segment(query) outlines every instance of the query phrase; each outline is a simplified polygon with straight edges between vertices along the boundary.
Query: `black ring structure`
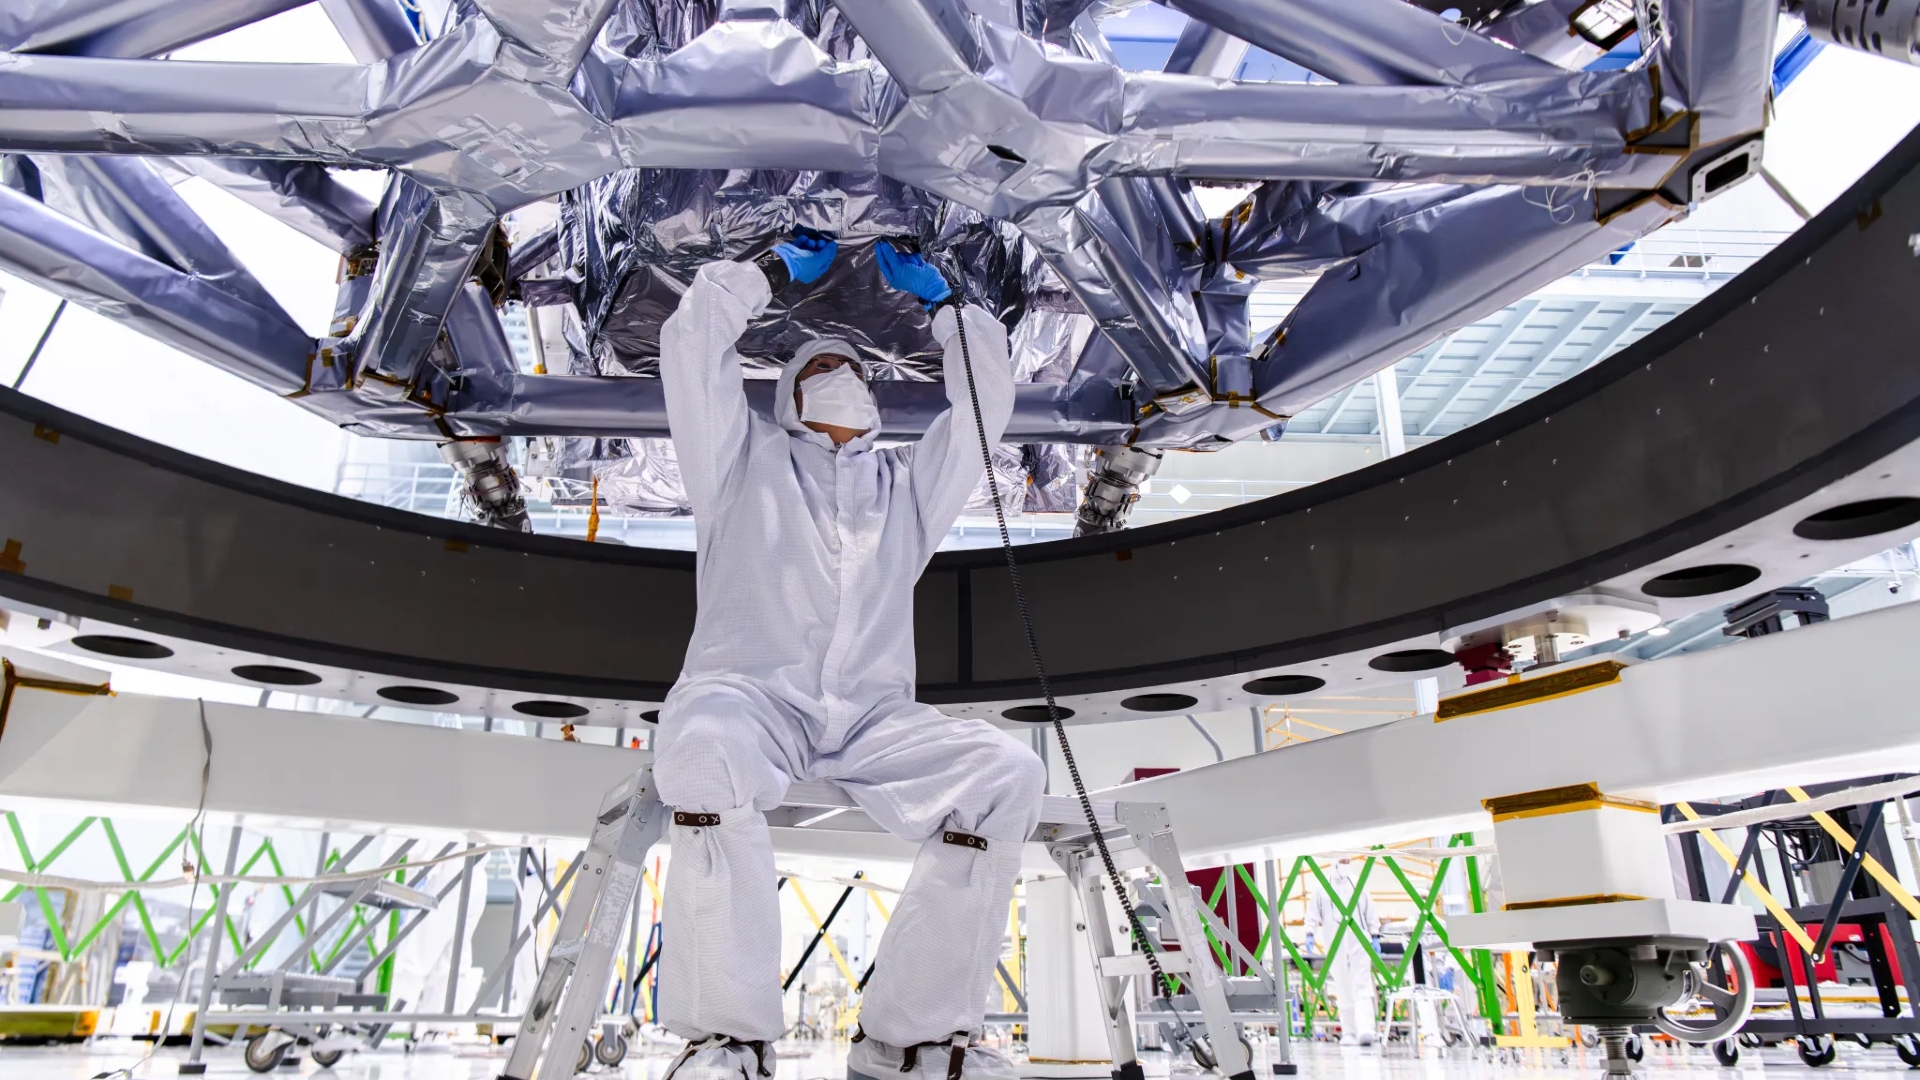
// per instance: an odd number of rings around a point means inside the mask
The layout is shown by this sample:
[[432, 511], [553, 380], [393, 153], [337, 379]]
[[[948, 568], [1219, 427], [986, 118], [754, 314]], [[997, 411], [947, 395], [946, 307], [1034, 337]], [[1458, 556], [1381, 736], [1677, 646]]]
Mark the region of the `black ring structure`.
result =
[[[1920, 132], [1916, 132], [1774, 252], [1650, 336], [1566, 382], [1469, 429], [1379, 464], [1275, 498], [1125, 533], [1025, 546], [1019, 553], [1041, 643], [1059, 694], [1103, 693], [1255, 671], [1393, 643], [1554, 597], [1674, 555], [1777, 510], [1920, 437]], [[659, 701], [676, 676], [694, 619], [696, 587], [693, 555], [504, 532], [395, 511], [280, 483], [135, 438], [13, 392], [0, 391], [0, 596], [116, 624], [309, 663], [540, 694]], [[916, 590], [919, 692], [929, 702], [1029, 700], [1037, 693], [999, 551], [946, 552], [935, 557]]]

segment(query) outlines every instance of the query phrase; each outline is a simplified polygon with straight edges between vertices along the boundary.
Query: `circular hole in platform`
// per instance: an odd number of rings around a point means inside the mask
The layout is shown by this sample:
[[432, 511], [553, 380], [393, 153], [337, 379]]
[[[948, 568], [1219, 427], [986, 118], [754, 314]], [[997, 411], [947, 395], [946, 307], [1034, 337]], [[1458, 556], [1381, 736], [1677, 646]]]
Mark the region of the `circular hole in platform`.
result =
[[1456, 662], [1453, 653], [1439, 649], [1413, 649], [1393, 652], [1374, 657], [1369, 662], [1370, 667], [1383, 672], [1402, 673], [1422, 672], [1446, 667]]
[[1685, 598], [1709, 595], [1736, 589], [1751, 583], [1761, 576], [1759, 568], [1744, 564], [1709, 564], [1672, 571], [1649, 580], [1641, 588], [1648, 595], [1660, 598]]
[[458, 695], [442, 689], [427, 687], [405, 685], [384, 687], [377, 691], [378, 695], [389, 700], [411, 705], [434, 706], [450, 704], [458, 700]]
[[1326, 684], [1324, 679], [1308, 675], [1274, 675], [1256, 679], [1243, 684], [1242, 691], [1257, 696], [1283, 696], [1309, 693], [1323, 688]]
[[322, 676], [314, 672], [278, 665], [250, 664], [237, 666], [231, 669], [231, 674], [248, 681], [283, 686], [297, 686], [312, 685], [322, 681]]
[[1186, 711], [1198, 703], [1198, 699], [1191, 695], [1167, 692], [1141, 694], [1122, 700], [1122, 707], [1134, 711], [1148, 713], [1174, 713]]
[[514, 711], [526, 715], [546, 719], [573, 719], [586, 715], [589, 709], [574, 703], [550, 700], [532, 700], [514, 703], [512, 707]]
[[1920, 497], [1890, 497], [1855, 502], [1829, 508], [1804, 518], [1793, 527], [1794, 534], [1805, 539], [1825, 541], [1853, 539], [1890, 531], [1920, 522]]
[[78, 648], [99, 654], [132, 659], [156, 660], [174, 656], [174, 650], [157, 642], [122, 636], [90, 634], [73, 637], [72, 642]]
[[[1002, 712], [1004, 718], [1019, 722], [1034, 723], [1046, 723], [1052, 719], [1045, 704], [1015, 706]], [[1068, 719], [1074, 715], [1074, 711], [1064, 706], [1056, 706], [1061, 719]]]

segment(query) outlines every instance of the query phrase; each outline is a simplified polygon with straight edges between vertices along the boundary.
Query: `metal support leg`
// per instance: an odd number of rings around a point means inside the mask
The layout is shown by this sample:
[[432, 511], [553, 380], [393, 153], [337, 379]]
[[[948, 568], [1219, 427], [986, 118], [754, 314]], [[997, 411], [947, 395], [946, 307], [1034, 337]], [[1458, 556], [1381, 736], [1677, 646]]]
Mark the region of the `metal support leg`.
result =
[[[181, 1075], [205, 1074], [206, 1067], [201, 1058], [204, 1047], [207, 1018], [217, 974], [222, 932], [225, 928], [231, 893], [234, 887], [230, 884], [219, 890], [210, 931], [211, 935], [193, 1024], [188, 1057], [177, 1069]], [[242, 826], [236, 825], [231, 830], [223, 874], [230, 877], [235, 874], [239, 849], [243, 831]], [[191, 967], [191, 945], [186, 950], [186, 966]], [[161, 1032], [162, 1039], [171, 1033]]]
[[624, 970], [628, 984], [617, 1001], [623, 1014], [634, 1015], [637, 1011], [637, 977], [635, 973], [639, 957], [640, 904], [636, 901], [630, 908]]
[[463, 964], [473, 875], [479, 860], [477, 856], [467, 855], [462, 864], [454, 932], [451, 944], [451, 955], [444, 1001], [443, 1012], [451, 1014], [456, 1012], [460, 972]]
[[581, 858], [575, 887], [502, 1075], [505, 1080], [570, 1080], [578, 1054], [601, 1004], [629, 906], [634, 903], [646, 855], [664, 829], [665, 812], [655, 790], [650, 767], [608, 794], [587, 849]]
[[1821, 933], [1810, 956], [1810, 962], [1817, 963], [1825, 956], [1837, 928], [1839, 919], [1870, 846], [1883, 819], [1884, 803], [1876, 803], [1867, 807], [1864, 823], [1855, 839], [1854, 850], [1844, 865], [1826, 916], [1823, 921]]
[[[1051, 767], [1049, 753], [1048, 729], [1041, 725], [1035, 725], [1031, 731], [1030, 736], [1033, 749], [1043, 765], [1046, 779], [1043, 790], [1051, 793]], [[1920, 862], [1916, 862], [1916, 872], [1920, 872]]]
[[[514, 888], [511, 915], [509, 925], [516, 934], [521, 924], [522, 912], [522, 888], [526, 876], [529, 849], [523, 847], [517, 851], [512, 879]], [[514, 951], [510, 951], [502, 963], [504, 982], [498, 1006], [501, 1013], [508, 1013], [512, 1011], [513, 985]], [[482, 996], [476, 997], [475, 1006], [482, 1007], [484, 999], [484, 991]]]
[[1277, 864], [1270, 859], [1263, 864], [1268, 906], [1267, 910], [1269, 963], [1275, 986], [1275, 1008], [1282, 1018], [1276, 1026], [1277, 1060], [1271, 1064], [1275, 1075], [1296, 1075], [1298, 1070], [1291, 1051], [1291, 999], [1284, 949], [1281, 939], [1283, 898], [1278, 895]]
[[1123, 802], [1116, 804], [1117, 817], [1166, 884], [1167, 914], [1174, 924], [1190, 967], [1186, 981], [1198, 1002], [1221, 1074], [1233, 1080], [1252, 1080], [1250, 1057], [1236, 1034], [1225, 992], [1224, 978], [1207, 943], [1194, 894], [1187, 881], [1167, 810], [1163, 805]]

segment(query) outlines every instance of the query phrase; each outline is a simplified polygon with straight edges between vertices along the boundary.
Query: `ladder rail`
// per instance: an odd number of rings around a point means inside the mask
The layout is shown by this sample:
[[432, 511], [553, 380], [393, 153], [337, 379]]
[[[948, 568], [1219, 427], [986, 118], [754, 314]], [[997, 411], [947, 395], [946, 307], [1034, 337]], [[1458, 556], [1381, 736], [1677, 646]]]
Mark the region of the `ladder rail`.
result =
[[645, 855], [660, 835], [663, 816], [649, 766], [608, 793], [586, 850], [577, 864], [573, 890], [564, 907], [559, 928], [539, 975], [501, 1076], [502, 1080], [562, 1080], [572, 1076], [578, 1053], [612, 972], [612, 960], [628, 907], [633, 901]]

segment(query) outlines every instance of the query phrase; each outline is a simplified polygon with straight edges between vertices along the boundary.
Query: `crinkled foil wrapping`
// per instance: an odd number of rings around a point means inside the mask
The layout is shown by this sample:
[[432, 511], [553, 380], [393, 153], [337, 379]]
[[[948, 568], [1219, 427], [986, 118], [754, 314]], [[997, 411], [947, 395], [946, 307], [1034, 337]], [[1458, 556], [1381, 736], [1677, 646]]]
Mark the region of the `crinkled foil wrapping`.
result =
[[[884, 287], [875, 257], [876, 241], [907, 242], [934, 263], [976, 303], [998, 314], [1011, 326], [1016, 381], [1066, 383], [1093, 328], [1059, 279], [1010, 226], [879, 174], [757, 170], [630, 169], [611, 174], [561, 196], [559, 227], [515, 247], [513, 268], [521, 297], [532, 304], [573, 304], [581, 337], [556, 371], [587, 375], [656, 375], [660, 329], [702, 265], [714, 260], [752, 258], [802, 228], [834, 236], [841, 252], [826, 276], [810, 285], [791, 284], [776, 293], [767, 311], [751, 323], [737, 348], [743, 359], [770, 374], [811, 337], [836, 336], [855, 344], [875, 380], [937, 381], [943, 361], [926, 313], [915, 298]], [[597, 481], [604, 510], [647, 517], [686, 514], [689, 509], [669, 439], [551, 439], [551, 449], [530, 459], [532, 475]], [[1077, 470], [1070, 446], [1009, 444], [995, 449], [994, 470], [1010, 512], [1072, 512]], [[667, 55], [712, 25], [714, 5], [706, 0], [623, 0], [601, 41], [629, 57], [648, 59]], [[837, 61], [864, 53], [851, 26], [825, 2], [798, 0], [787, 5], [787, 19]], [[967, 508], [982, 513], [991, 505], [984, 477]]]
[[[1228, 66], [1119, 71], [1096, 20], [1127, 0], [973, 0], [944, 18], [914, 18], [912, 0], [764, 0], [646, 0], [442, 0], [421, 45], [398, 0], [323, 0], [359, 63], [302, 65], [145, 60], [293, 6], [298, 0], [17, 0], [0, 10], [0, 266], [364, 433], [419, 438], [532, 435], [547, 439], [534, 475], [602, 482], [603, 499], [622, 513], [684, 512], [656, 379], [659, 328], [702, 263], [757, 256], [799, 227], [836, 235], [845, 253], [821, 282], [784, 287], [740, 343], [750, 365], [767, 374], [810, 335], [851, 339], [882, 382], [883, 437], [912, 438], [946, 403], [925, 312], [879, 281], [874, 243], [911, 242], [1012, 330], [1017, 438], [1202, 447], [1245, 436], [1668, 220], [1686, 200], [1622, 202], [1671, 181], [1680, 150], [1757, 136], [1764, 122], [1777, 6], [1768, 0], [1663, 0], [1645, 62], [1617, 72], [1569, 70], [1587, 50], [1554, 45], [1576, 7], [1554, 0], [1507, 12], [1485, 38], [1401, 0], [1176, 0], [1204, 31], [1182, 47], [1227, 34], [1341, 83], [1235, 82]], [[315, 342], [167, 185], [180, 170], [206, 178], [348, 256], [332, 329]], [[1066, 449], [1010, 444], [992, 463], [1010, 502], [1027, 509], [1069, 509], [1076, 466]], [[1318, 275], [1278, 335], [1249, 342], [1246, 298], [1258, 279]], [[541, 312], [543, 375], [516, 365], [492, 306], [510, 295]], [[1189, 187], [1201, 182], [1262, 185], [1233, 215], [1206, 221]], [[343, 186], [333, 169], [386, 169], [394, 178], [378, 205]], [[516, 232], [503, 252], [496, 219], [535, 206], [553, 211], [551, 232]]]

